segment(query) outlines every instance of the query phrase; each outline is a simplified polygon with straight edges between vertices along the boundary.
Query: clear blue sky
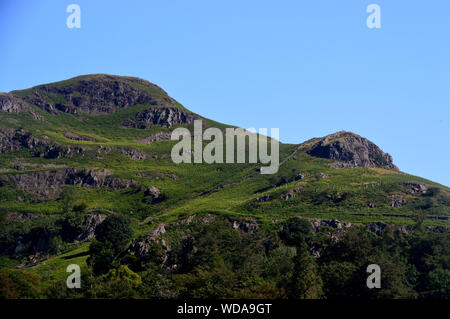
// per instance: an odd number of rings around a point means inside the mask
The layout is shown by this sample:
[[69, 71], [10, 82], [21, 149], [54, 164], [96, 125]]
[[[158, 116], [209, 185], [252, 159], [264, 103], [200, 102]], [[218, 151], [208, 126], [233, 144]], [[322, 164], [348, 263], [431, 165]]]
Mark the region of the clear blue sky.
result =
[[[0, 91], [10, 91], [90, 73], [106, 73], [141, 77], [161, 86], [173, 97], [193, 111], [218, 121], [243, 127], [279, 127], [282, 142], [295, 143], [341, 130], [349, 130], [368, 138], [390, 153], [401, 170], [450, 186], [450, 130], [450, 0], [417, 1], [413, 0], [368, 1], [358, 0], [259, 1], [247, 0], [191, 0], [101, 1], [97, 0], [39, 1], [0, 0]], [[376, 2], [381, 8], [382, 29], [369, 29], [366, 25], [366, 6]], [[66, 8], [71, 2], [81, 6], [81, 29], [67, 29], [66, 24]]]

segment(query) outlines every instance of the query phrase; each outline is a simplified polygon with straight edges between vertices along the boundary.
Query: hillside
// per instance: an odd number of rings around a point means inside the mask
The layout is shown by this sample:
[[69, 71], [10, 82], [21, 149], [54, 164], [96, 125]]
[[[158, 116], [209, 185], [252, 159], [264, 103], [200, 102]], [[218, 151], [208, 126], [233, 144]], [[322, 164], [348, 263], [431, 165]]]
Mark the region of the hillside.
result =
[[[366, 231], [371, 245], [379, 245], [384, 236], [414, 236], [419, 228], [421, 236], [439, 236], [434, 242], [445, 247], [450, 229], [450, 188], [403, 172], [394, 163], [392, 157], [370, 141], [354, 133], [342, 131], [294, 145], [280, 143], [280, 167], [277, 174], [260, 175], [261, 164], [173, 164], [170, 154], [175, 141], [170, 140], [171, 131], [182, 126], [193, 132], [193, 121], [201, 118], [204, 128], [216, 127], [223, 131], [233, 126], [219, 123], [190, 111], [155, 84], [137, 78], [95, 74], [0, 94], [0, 211], [2, 215], [0, 240], [1, 266], [9, 271], [38, 275], [43, 289], [65, 278], [65, 267], [76, 259], [87, 272], [86, 259], [96, 253], [90, 243], [100, 242], [96, 229], [109, 216], [119, 216], [129, 221], [133, 232], [127, 244], [105, 268], [95, 268], [99, 259], [87, 263], [99, 274], [123, 267], [143, 278], [152, 269], [169, 282], [164, 290], [168, 297], [193, 297], [187, 290], [196, 288], [200, 297], [227, 297], [290, 296], [295, 293], [286, 288], [293, 279], [283, 279], [279, 269], [269, 274], [252, 268], [251, 264], [277, 263], [276, 258], [281, 258], [291, 270], [303, 244], [319, 265], [331, 266], [331, 260], [341, 260], [330, 253], [346, 249], [332, 246], [346, 241], [352, 232]], [[202, 270], [210, 256], [213, 271], [234, 272], [227, 268], [250, 267], [255, 273], [245, 280], [259, 282], [251, 276], [275, 278], [256, 290], [231, 288], [230, 294], [216, 295], [217, 291], [204, 291], [198, 288]], [[422, 281], [383, 296], [416, 296], [427, 289], [429, 272], [442, 268], [448, 272], [448, 257], [430, 269], [416, 269]], [[364, 261], [342, 259], [346, 267], [361, 267], [374, 256], [367, 252]], [[322, 276], [324, 294], [332, 297], [330, 278]], [[181, 276], [182, 288], [172, 289], [171, 275]], [[390, 267], [397, 265], [397, 255], [383, 260]], [[238, 251], [244, 254], [244, 265], [235, 260]], [[407, 255], [401, 254], [401, 267], [409, 263]], [[396, 280], [411, 270], [400, 269]], [[90, 297], [119, 297], [99, 293]], [[285, 239], [296, 232], [300, 234], [295, 240]], [[323, 296], [309, 292], [312, 298]], [[413, 239], [400, 249], [413, 244]]]

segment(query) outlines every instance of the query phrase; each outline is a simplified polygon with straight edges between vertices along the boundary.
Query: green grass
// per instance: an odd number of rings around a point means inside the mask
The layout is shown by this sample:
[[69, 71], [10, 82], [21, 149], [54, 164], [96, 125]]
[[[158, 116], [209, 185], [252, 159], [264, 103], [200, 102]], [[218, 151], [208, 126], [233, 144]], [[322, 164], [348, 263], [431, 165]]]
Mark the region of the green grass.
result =
[[[191, 215], [212, 213], [222, 216], [251, 217], [268, 226], [293, 216], [302, 216], [310, 218], [335, 219], [357, 223], [381, 222], [404, 224], [415, 223], [414, 214], [423, 209], [431, 216], [450, 217], [450, 188], [428, 180], [393, 170], [361, 168], [335, 169], [329, 167], [330, 161], [309, 156], [306, 152], [311, 143], [305, 143], [280, 169], [276, 175], [258, 175], [241, 182], [235, 182], [241, 178], [255, 175], [257, 164], [174, 164], [169, 156], [174, 141], [155, 142], [148, 145], [140, 144], [138, 140], [159, 132], [171, 131], [158, 125], [147, 129], [127, 129], [120, 126], [124, 119], [133, 117], [136, 113], [153, 106], [137, 105], [111, 114], [95, 115], [49, 114], [37, 108], [35, 112], [44, 117], [44, 121], [36, 120], [26, 112], [17, 114], [0, 112], [0, 122], [2, 127], [23, 128], [37, 138], [54, 142], [68, 147], [81, 146], [86, 148], [85, 152], [68, 158], [48, 159], [34, 156], [26, 149], [0, 154], [0, 169], [9, 170], [0, 174], [22, 174], [33, 171], [64, 168], [49, 168], [49, 165], [66, 165], [72, 167], [109, 170], [114, 176], [138, 181], [139, 188], [114, 191], [106, 189], [87, 189], [72, 187], [80, 202], [86, 202], [88, 211], [110, 211], [127, 214], [135, 219], [136, 234], [143, 234], [155, 226], [146, 223], [150, 217], [154, 222], [170, 223]], [[0, 187], [0, 209], [10, 212], [28, 212], [62, 218], [60, 199], [18, 202], [17, 195], [28, 199], [32, 196], [10, 187]], [[68, 264], [78, 263], [84, 270], [88, 243], [83, 243], [70, 252], [47, 260], [46, 264], [25, 270], [38, 274], [51, 281], [66, 277], [65, 268]], [[402, 183], [406, 181], [423, 183], [440, 191], [431, 197], [424, 194], [408, 194]], [[166, 200], [152, 205], [143, 203], [144, 189], [149, 186], [155, 186], [166, 196]], [[38, 89], [52, 103], [65, 103], [64, 95], [45, 93], [39, 86], [33, 89], [14, 91], [15, 96], [25, 96]], [[148, 159], [140, 161], [132, 159], [121, 152], [122, 148], [138, 149], [150, 155]], [[159, 98], [168, 97], [163, 91], [125, 79], [132, 86], [142, 89]], [[394, 194], [403, 194], [407, 204], [398, 208], [390, 207], [390, 196]], [[280, 160], [287, 158], [298, 145], [280, 144]], [[92, 141], [74, 141], [63, 136], [68, 132], [88, 137]], [[223, 130], [230, 126], [203, 118], [206, 127], [214, 126]], [[425, 224], [450, 226], [449, 220], [426, 219]], [[0, 265], [11, 268], [18, 262], [2, 257]], [[290, 191], [301, 188], [294, 198], [286, 200], [281, 197]], [[77, 78], [52, 84], [58, 86], [73, 84], [81, 78]], [[16, 162], [26, 163], [27, 171], [20, 171], [15, 168]], [[257, 203], [256, 198], [269, 194], [272, 200]], [[306, 174], [306, 178], [296, 181], [292, 179], [300, 173]], [[107, 154], [99, 152], [100, 147], [111, 149]], [[215, 191], [207, 192], [220, 185], [229, 185]], [[376, 208], [369, 208], [368, 203], [374, 203]], [[185, 125], [191, 132], [194, 126]], [[322, 178], [320, 174], [327, 174], [328, 178]], [[180, 103], [174, 106], [185, 109]], [[284, 179], [287, 183], [280, 183]]]
[[81, 274], [85, 273], [87, 269], [86, 260], [88, 256], [87, 252], [89, 247], [87, 243], [83, 243], [77, 248], [71, 251], [47, 260], [42, 264], [37, 266], [31, 267], [24, 270], [38, 275], [42, 277], [42, 282], [48, 284], [55, 281], [65, 279], [70, 274], [66, 272], [67, 268], [70, 264], [74, 264], [79, 265], [81, 270]]

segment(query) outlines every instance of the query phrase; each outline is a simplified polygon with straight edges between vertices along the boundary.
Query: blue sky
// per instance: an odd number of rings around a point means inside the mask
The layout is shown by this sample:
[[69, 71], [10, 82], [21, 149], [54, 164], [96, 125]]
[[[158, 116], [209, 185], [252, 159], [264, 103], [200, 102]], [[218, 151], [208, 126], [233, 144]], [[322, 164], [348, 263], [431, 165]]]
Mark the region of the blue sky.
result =
[[[402, 171], [450, 185], [450, 136], [449, 132], [450, 102], [450, 0], [421, 1], [409, 0], [382, 1], [344, 0], [273, 1], [257, 0], [190, 0], [102, 1], [98, 0], [40, 1], [0, 0], [0, 91], [5, 92], [91, 73], [106, 73], [141, 77], [159, 85], [180, 102], [193, 111], [218, 121], [243, 127], [279, 127], [282, 142], [295, 143], [341, 130], [349, 130], [368, 138], [391, 154]], [[366, 25], [366, 8], [373, 2], [381, 7], [381, 29], [369, 29]], [[81, 29], [68, 29], [66, 7], [73, 2], [81, 6]]]

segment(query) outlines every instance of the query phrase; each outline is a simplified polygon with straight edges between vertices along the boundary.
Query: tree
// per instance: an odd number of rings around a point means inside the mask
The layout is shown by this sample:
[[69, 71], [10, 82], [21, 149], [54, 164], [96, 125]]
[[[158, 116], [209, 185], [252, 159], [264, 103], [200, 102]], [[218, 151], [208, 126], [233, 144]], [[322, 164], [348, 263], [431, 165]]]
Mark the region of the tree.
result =
[[330, 263], [322, 265], [320, 271], [323, 282], [323, 289], [328, 299], [329, 298], [349, 298], [354, 294], [353, 285], [355, 274], [359, 269], [353, 264], [349, 262], [343, 262], [331, 261]]
[[130, 220], [125, 217], [116, 215], [110, 215], [96, 228], [95, 233], [96, 239], [91, 243], [89, 251], [90, 256], [86, 262], [92, 267], [94, 274], [100, 274], [108, 272], [108, 270], [119, 265], [118, 257], [126, 248], [133, 235], [133, 229], [132, 231]]
[[63, 251], [64, 247], [64, 243], [61, 238], [60, 236], [55, 236], [50, 239], [49, 246], [49, 252], [54, 255], [58, 255], [59, 254]]
[[111, 243], [107, 241], [105, 242], [100, 242], [97, 240], [93, 240], [89, 248], [89, 257], [87, 260], [87, 264], [92, 267], [93, 273], [97, 275], [105, 273], [109, 271], [113, 267], [117, 266], [116, 255], [115, 250]]
[[299, 246], [304, 240], [309, 238], [311, 234], [312, 229], [311, 225], [307, 220], [294, 217], [289, 219], [284, 223], [282, 231], [280, 233], [280, 238], [289, 246]]
[[61, 226], [61, 233], [62, 239], [68, 242], [75, 240], [78, 235], [82, 233], [84, 229], [83, 224], [83, 223], [85, 216], [77, 212], [72, 212], [65, 214], [64, 219], [60, 222]]
[[426, 290], [425, 296], [430, 297], [434, 299], [447, 299], [450, 294], [450, 270], [446, 269], [438, 268], [428, 273], [427, 277]]
[[115, 250], [116, 255], [124, 250], [131, 239], [133, 235], [133, 231], [130, 220], [124, 216], [118, 215], [110, 215], [99, 225], [97, 227], [95, 231], [95, 236], [98, 241], [103, 243], [107, 242], [111, 243], [114, 250]]
[[420, 232], [424, 230], [423, 222], [425, 221], [427, 214], [427, 212], [423, 210], [421, 210], [414, 213], [414, 217], [415, 223], [414, 227], [416, 231]]
[[73, 188], [66, 186], [64, 186], [61, 192], [61, 206], [63, 213], [67, 213], [71, 210], [77, 199], [77, 196]]
[[[8, 294], [14, 298], [18, 297], [13, 295], [17, 295], [21, 298], [27, 298], [35, 299], [40, 297], [41, 293], [41, 276], [27, 272], [21, 271], [11, 271], [6, 273], [2, 271], [2, 280], [6, 280], [6, 282], [2, 282], [0, 286], [4, 286], [2, 285], [5, 284], [11, 285], [10, 290], [2, 291], [2, 293]], [[9, 280], [3, 275], [4, 274], [9, 277]]]
[[20, 290], [18, 286], [9, 276], [6, 272], [2, 272], [1, 274], [0, 272], [0, 299], [18, 299], [20, 296]]
[[323, 294], [322, 287], [322, 280], [318, 273], [316, 264], [312, 256], [308, 252], [306, 243], [303, 241], [297, 249], [297, 254], [294, 258], [294, 269], [289, 291], [289, 297], [296, 299], [316, 299], [321, 298]]

